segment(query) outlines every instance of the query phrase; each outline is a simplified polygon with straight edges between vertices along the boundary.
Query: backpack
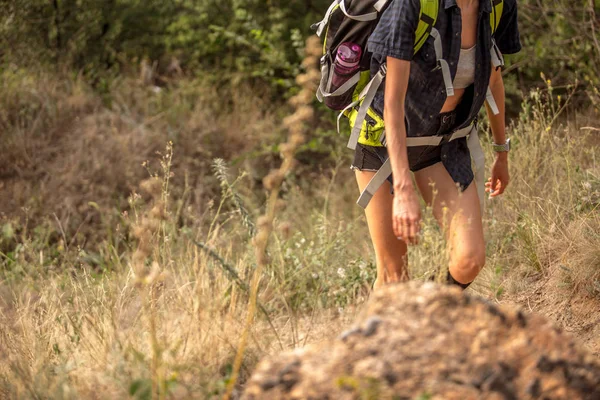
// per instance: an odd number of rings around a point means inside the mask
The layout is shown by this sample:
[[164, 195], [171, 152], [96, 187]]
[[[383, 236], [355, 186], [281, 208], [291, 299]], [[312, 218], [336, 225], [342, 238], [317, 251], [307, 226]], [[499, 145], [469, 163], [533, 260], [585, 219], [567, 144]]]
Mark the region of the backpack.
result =
[[[385, 145], [384, 121], [382, 117], [370, 107], [374, 98], [386, 75], [386, 67], [384, 62], [376, 75], [370, 78], [370, 69], [372, 54], [367, 49], [367, 40], [375, 29], [382, 14], [393, 0], [334, 0], [321, 21], [312, 26], [320, 38], [324, 34], [323, 55], [321, 59], [321, 80], [317, 92], [317, 99], [339, 112], [337, 128], [340, 133], [340, 120], [342, 116], [348, 117], [352, 129], [348, 145], [349, 149], [355, 149], [361, 134], [380, 145]], [[449, 66], [443, 57], [440, 33], [433, 27], [437, 20], [439, 8], [439, 0], [420, 0], [421, 5], [419, 21], [416, 31], [414, 49], [415, 54], [419, 51], [430, 35], [436, 40], [434, 45], [438, 68], [442, 71], [448, 97], [454, 94]], [[339, 87], [333, 86], [335, 57], [341, 45], [349, 42], [359, 45], [362, 50], [358, 67], [355, 73]], [[494, 41], [493, 36], [499, 24], [504, 4], [503, 0], [490, 0], [492, 4], [492, 12], [489, 17], [492, 30], [492, 63], [497, 68], [504, 65], [504, 60]], [[495, 115], [499, 112], [489, 88], [486, 99]], [[330, 106], [332, 98], [336, 100], [334, 108]]]

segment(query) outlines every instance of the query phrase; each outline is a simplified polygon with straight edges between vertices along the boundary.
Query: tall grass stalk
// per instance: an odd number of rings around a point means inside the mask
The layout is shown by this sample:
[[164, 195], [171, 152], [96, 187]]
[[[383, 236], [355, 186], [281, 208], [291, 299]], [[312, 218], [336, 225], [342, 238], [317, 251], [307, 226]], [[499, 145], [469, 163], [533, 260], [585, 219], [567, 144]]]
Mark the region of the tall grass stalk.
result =
[[313, 111], [309, 103], [315, 90], [319, 75], [317, 60], [320, 54], [320, 47], [315, 37], [308, 39], [305, 49], [306, 57], [303, 63], [306, 73], [298, 76], [298, 82], [302, 88], [299, 94], [292, 98], [291, 102], [296, 109], [295, 113], [285, 119], [284, 124], [289, 133], [287, 142], [280, 145], [282, 159], [282, 163], [279, 169], [273, 170], [263, 179], [264, 187], [269, 191], [265, 214], [258, 219], [258, 231], [253, 241], [257, 266], [253, 273], [247, 317], [243, 332], [238, 345], [238, 349], [234, 363], [232, 375], [223, 399], [229, 400], [237, 381], [246, 349], [249, 332], [252, 326], [255, 314], [259, 285], [263, 270], [269, 263], [266, 251], [276, 214], [281, 207], [279, 203], [279, 193], [281, 185], [287, 174], [292, 170], [294, 163], [294, 157], [298, 147], [306, 141], [305, 132], [305, 125], [313, 118]]

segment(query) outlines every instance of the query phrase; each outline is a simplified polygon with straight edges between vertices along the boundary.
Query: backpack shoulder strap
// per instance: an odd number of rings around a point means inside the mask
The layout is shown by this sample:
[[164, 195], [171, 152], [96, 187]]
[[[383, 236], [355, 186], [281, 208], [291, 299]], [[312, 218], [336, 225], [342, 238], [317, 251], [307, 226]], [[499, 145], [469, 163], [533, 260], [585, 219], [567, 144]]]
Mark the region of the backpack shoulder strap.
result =
[[503, 11], [504, 1], [502, 0], [491, 0], [492, 10], [490, 17], [490, 23], [493, 36], [497, 29], [501, 19]]
[[[495, 41], [494, 35], [499, 25], [503, 12], [504, 0], [491, 0], [492, 11], [490, 14], [490, 22], [492, 38], [491, 59], [493, 67], [497, 69], [504, 66], [504, 59]], [[494, 98], [493, 94], [489, 86], [486, 95], [486, 100], [494, 115], [499, 115], [499, 110]]]
[[420, 0], [421, 5], [420, 10], [419, 22], [417, 28], [415, 38], [414, 53], [416, 54], [424, 44], [437, 20], [439, 8], [439, 0]]
[[[417, 53], [424, 44], [437, 20], [439, 9], [439, 0], [420, 0], [421, 5], [419, 21], [416, 32], [415, 38], [414, 53]], [[493, 36], [494, 35], [500, 22], [503, 12], [504, 0], [491, 0], [492, 11], [490, 15], [490, 24]]]

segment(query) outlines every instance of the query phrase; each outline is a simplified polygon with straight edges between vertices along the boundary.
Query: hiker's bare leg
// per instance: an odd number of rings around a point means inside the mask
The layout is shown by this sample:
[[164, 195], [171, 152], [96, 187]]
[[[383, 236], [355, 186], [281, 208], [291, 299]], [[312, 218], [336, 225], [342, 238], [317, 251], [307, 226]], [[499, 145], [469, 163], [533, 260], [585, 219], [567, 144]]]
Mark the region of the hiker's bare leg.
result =
[[[407, 247], [405, 243], [397, 239], [393, 231], [392, 220], [392, 211], [393, 197], [390, 191], [390, 186], [389, 182], [385, 182], [374, 195], [365, 211], [369, 230], [372, 242], [375, 250], [377, 267], [377, 279], [374, 286], [375, 290], [386, 283], [403, 281], [408, 280], [408, 276], [406, 266], [406, 259]], [[360, 171], [356, 170], [356, 176], [360, 192], [364, 189], [375, 173], [367, 171]]]
[[[455, 183], [441, 162], [415, 173], [415, 179], [425, 201], [429, 204], [433, 203], [433, 209], [435, 217], [446, 233], [449, 247], [450, 262], [449, 269], [452, 276], [456, 281], [465, 284], [473, 281], [485, 264], [485, 246], [479, 199], [474, 181], [464, 192], [460, 193]], [[436, 182], [433, 186], [429, 182]]]

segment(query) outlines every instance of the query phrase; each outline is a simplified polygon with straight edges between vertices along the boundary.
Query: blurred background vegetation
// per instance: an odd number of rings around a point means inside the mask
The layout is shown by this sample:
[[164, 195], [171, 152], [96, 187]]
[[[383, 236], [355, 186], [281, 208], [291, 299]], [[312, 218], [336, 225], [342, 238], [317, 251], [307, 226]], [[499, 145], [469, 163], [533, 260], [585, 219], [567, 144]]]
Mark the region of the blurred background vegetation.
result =
[[[155, 127], [162, 126], [163, 131], [150, 130], [155, 138], [136, 143], [140, 150], [129, 156], [147, 159], [170, 139], [181, 152], [179, 162], [210, 173], [210, 157], [220, 156], [249, 173], [257, 184], [270, 164], [278, 160], [276, 143], [283, 133], [280, 123], [267, 127], [260, 121], [281, 119], [291, 111], [286, 101], [299, 90], [294, 78], [299, 74], [305, 39], [312, 34], [310, 25], [321, 18], [331, 0], [202, 0], [0, 0], [0, 82], [4, 90], [0, 118], [6, 161], [0, 167], [0, 174], [25, 176], [38, 181], [47, 170], [34, 167], [35, 161], [26, 148], [35, 149], [38, 158], [43, 160], [57, 153], [48, 149], [63, 142], [74, 147], [70, 132], [79, 116], [92, 114], [99, 108], [126, 118], [131, 130], [150, 119]], [[521, 38], [524, 48], [518, 55], [509, 57], [505, 75], [508, 117], [514, 118], [522, 112], [524, 98], [537, 89], [560, 97], [562, 116], [581, 117], [600, 111], [600, 0], [519, 0]], [[310, 140], [302, 149], [298, 159], [313, 171], [321, 167], [333, 165], [344, 157], [342, 141], [334, 131], [334, 114], [314, 102], [318, 110]], [[131, 174], [138, 180], [145, 171], [112, 178], [108, 169], [100, 169], [105, 178], [89, 177], [84, 181], [102, 181], [111, 188], [107, 192], [124, 194], [131, 189]], [[4, 205], [7, 210], [18, 210], [20, 205], [13, 200]], [[99, 139], [95, 133], [82, 148]], [[91, 170], [80, 165], [79, 175]], [[123, 133], [129, 140], [142, 140]]]
[[[0, 0], [0, 335], [0, 398], [99, 398], [188, 398], [218, 398], [231, 377], [232, 361], [243, 326], [250, 278], [256, 265], [252, 245], [253, 228], [265, 204], [264, 175], [281, 162], [279, 144], [287, 134], [282, 122], [295, 108], [287, 101], [299, 91], [298, 76], [311, 24], [321, 19], [331, 0]], [[600, 124], [600, 0], [518, 0], [523, 51], [507, 59], [506, 79], [509, 132], [516, 147], [510, 152], [512, 185], [500, 201], [487, 201], [484, 219], [488, 248], [488, 265], [470, 290], [497, 301], [515, 302], [554, 317], [600, 355], [600, 324], [589, 324], [600, 308], [600, 169], [598, 151]], [[316, 113], [308, 125], [309, 139], [300, 147], [295, 170], [282, 182], [282, 205], [269, 250], [270, 262], [262, 277], [259, 301], [263, 309], [253, 328], [251, 344], [243, 363], [241, 383], [261, 356], [335, 335], [349, 320], [368, 295], [376, 272], [363, 211], [355, 205], [357, 193], [344, 138], [336, 133], [334, 113], [313, 102]], [[429, 210], [425, 212], [423, 244], [410, 252], [410, 273], [414, 279], [427, 279], [446, 263], [444, 239]], [[136, 280], [131, 264], [146, 266], [150, 282]], [[489, 133], [482, 123], [482, 141], [489, 141]], [[494, 155], [485, 145], [488, 166]]]
[[[176, 72], [218, 82], [269, 84], [276, 88], [290, 89], [293, 85], [302, 55], [303, 40], [311, 34], [310, 25], [320, 19], [330, 0], [231, 0], [225, 1], [161, 0], [1, 0], [0, 38], [2, 67], [36, 68], [43, 67], [80, 74], [97, 87], [102, 87], [106, 81], [146, 60], [161, 73]], [[511, 60], [516, 82], [510, 88], [511, 94], [526, 93], [534, 86], [540, 86], [540, 72], [553, 81], [555, 87], [578, 83], [581, 91], [597, 103], [597, 94], [592, 87], [599, 84], [598, 67], [600, 63], [599, 22], [600, 0], [555, 1], [521, 0], [519, 4], [521, 34], [524, 50]]]

